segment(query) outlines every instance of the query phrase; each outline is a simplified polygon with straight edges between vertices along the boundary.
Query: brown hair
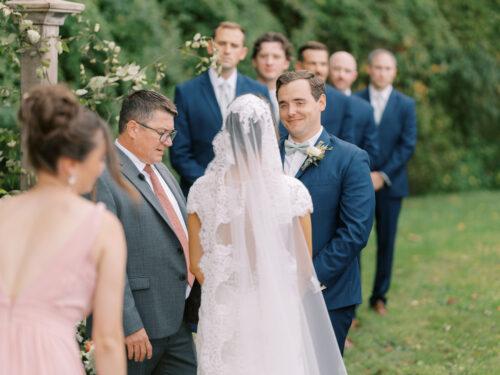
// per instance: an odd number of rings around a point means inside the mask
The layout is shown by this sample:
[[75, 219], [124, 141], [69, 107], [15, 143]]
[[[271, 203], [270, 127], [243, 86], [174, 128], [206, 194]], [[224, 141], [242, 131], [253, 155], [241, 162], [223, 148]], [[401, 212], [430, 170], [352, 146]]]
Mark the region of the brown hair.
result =
[[243, 34], [245, 39], [245, 37], [246, 33], [244, 28], [239, 24], [235, 22], [225, 21], [221, 22], [220, 22], [213, 32], [213, 38], [215, 41], [216, 34], [219, 29], [233, 29], [240, 30]]
[[328, 52], [329, 54], [328, 48], [326, 45], [320, 42], [316, 41], [310, 41], [302, 45], [298, 50], [298, 59], [299, 61], [303, 61], [303, 52], [307, 50], [317, 50], [326, 51], [328, 55]]
[[175, 104], [165, 96], [157, 92], [150, 90], [139, 90], [134, 92], [133, 92], [124, 99], [122, 105], [119, 118], [118, 130], [121, 135], [126, 128], [126, 126], [129, 121], [134, 120], [142, 122], [149, 120], [153, 116], [153, 112], [158, 110], [167, 112], [174, 116], [178, 114]]
[[100, 131], [103, 135], [106, 146], [107, 167], [111, 175], [118, 184], [126, 190], [130, 190], [121, 177], [108, 125], [95, 113], [80, 105], [74, 94], [65, 85], [40, 85], [29, 91], [23, 99], [18, 114], [18, 118], [22, 126], [24, 149], [28, 160], [33, 168], [55, 174], [57, 173], [57, 163], [60, 157], [66, 157], [82, 162], [96, 146], [96, 134]]
[[280, 75], [277, 80], [276, 87], [276, 92], [277, 96], [281, 87], [290, 83], [297, 80], [303, 79], [308, 81], [311, 89], [311, 94], [317, 102], [321, 96], [325, 94], [325, 85], [323, 81], [312, 73], [312, 72], [304, 70], [300, 70], [298, 71], [292, 71], [286, 72]]
[[276, 42], [280, 43], [285, 54], [287, 60], [290, 61], [292, 57], [293, 50], [293, 46], [286, 37], [282, 34], [278, 32], [267, 32], [258, 38], [254, 43], [252, 55], [252, 59], [256, 58], [261, 49], [262, 44], [268, 42]]

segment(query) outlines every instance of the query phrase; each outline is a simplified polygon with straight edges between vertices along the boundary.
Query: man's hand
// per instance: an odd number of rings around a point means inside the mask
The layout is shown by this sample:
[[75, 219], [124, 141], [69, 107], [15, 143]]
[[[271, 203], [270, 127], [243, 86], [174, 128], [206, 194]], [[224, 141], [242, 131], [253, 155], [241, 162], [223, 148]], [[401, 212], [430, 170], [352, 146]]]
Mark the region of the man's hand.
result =
[[373, 186], [375, 191], [377, 191], [383, 188], [385, 182], [383, 177], [381, 173], [375, 171], [370, 173]]
[[128, 358], [130, 360], [134, 360], [137, 362], [142, 362], [146, 358], [151, 360], [153, 350], [147, 334], [144, 328], [141, 329], [126, 337], [125, 338], [125, 342], [127, 350]]

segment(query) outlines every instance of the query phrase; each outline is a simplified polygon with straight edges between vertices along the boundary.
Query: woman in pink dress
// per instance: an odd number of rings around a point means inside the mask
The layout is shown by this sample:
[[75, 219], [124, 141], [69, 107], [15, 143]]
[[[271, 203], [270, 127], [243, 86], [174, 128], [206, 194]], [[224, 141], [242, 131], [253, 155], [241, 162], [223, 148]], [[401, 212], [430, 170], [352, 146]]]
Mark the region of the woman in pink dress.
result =
[[65, 86], [41, 86], [34, 89], [23, 99], [19, 115], [23, 128], [24, 152], [36, 172], [37, 182], [33, 188], [20, 195], [0, 200], [0, 374], [70, 375], [84, 373], [75, 336], [76, 323], [92, 311], [94, 316], [93, 335], [97, 373], [120, 375], [126, 372], [122, 316], [125, 264], [125, 244], [123, 230], [118, 220], [102, 206], [95, 204], [79, 196], [90, 191], [108, 161], [113, 176], [119, 176], [112, 151], [111, 139], [106, 125], [97, 115], [81, 106], [71, 92]]

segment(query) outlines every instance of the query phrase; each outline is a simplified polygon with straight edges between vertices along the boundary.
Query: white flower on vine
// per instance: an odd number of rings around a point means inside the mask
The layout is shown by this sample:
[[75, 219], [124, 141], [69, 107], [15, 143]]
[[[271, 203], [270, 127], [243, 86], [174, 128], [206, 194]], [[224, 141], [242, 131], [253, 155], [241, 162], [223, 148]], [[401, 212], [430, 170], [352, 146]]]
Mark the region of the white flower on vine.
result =
[[12, 9], [7, 6], [3, 4], [0, 4], [0, 9], [2, 9], [2, 11], [5, 17], [7, 17], [12, 13]]
[[38, 43], [39, 42], [41, 37], [38, 31], [31, 29], [27, 31], [27, 36], [30, 43], [34, 45]]
[[56, 49], [58, 53], [58, 54], [62, 54], [63, 52], [63, 45], [61, 41], [59, 39], [56, 44]]
[[98, 91], [103, 88], [107, 81], [107, 77], [105, 76], [95, 76], [91, 78], [88, 84], [88, 87], [93, 91]]
[[138, 74], [141, 68], [140, 66], [132, 63], [132, 64], [129, 65], [127, 71], [128, 75], [134, 76]]
[[19, 26], [20, 30], [23, 31], [24, 31], [31, 28], [33, 26], [33, 22], [30, 20], [23, 19], [20, 23]]

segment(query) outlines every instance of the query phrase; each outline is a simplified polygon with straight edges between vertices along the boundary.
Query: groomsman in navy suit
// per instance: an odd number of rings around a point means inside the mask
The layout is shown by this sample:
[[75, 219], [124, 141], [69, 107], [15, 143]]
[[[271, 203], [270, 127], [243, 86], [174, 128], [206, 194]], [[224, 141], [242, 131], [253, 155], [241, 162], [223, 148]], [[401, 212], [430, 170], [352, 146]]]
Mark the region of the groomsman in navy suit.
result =
[[196, 179], [203, 175], [207, 166], [214, 156], [212, 145], [213, 139], [220, 129], [228, 106], [237, 96], [248, 93], [252, 93], [269, 99], [267, 87], [237, 72], [237, 64], [246, 57], [245, 36], [244, 30], [240, 25], [230, 22], [221, 22], [214, 32], [214, 46], [210, 46], [209, 51], [214, 47], [219, 51], [219, 63], [222, 69], [220, 75], [212, 68], [203, 74], [176, 86], [174, 100], [178, 111], [178, 115], [175, 120], [175, 127], [178, 132], [175, 143], [170, 150], [170, 160], [174, 168], [180, 176], [180, 182], [183, 193], [187, 196], [189, 189]]
[[279, 124], [279, 113], [276, 95], [276, 80], [281, 74], [289, 69], [293, 49], [291, 44], [283, 34], [276, 32], [267, 32], [260, 36], [254, 43], [252, 54], [252, 64], [255, 70], [257, 76], [257, 80], [268, 87], [269, 95], [273, 105], [273, 113], [276, 124]]
[[328, 133], [321, 122], [321, 113], [327, 105], [324, 81], [307, 70], [283, 73], [277, 80], [277, 94], [281, 119], [289, 134], [280, 139], [280, 150], [286, 174], [298, 178], [308, 189], [312, 198], [314, 210], [312, 214], [313, 262], [319, 282], [326, 287], [323, 294], [340, 350], [343, 354], [345, 340], [355, 311], [355, 306], [361, 302], [360, 270], [358, 260], [358, 256], [366, 244], [372, 227], [375, 201], [367, 153], [356, 146]]
[[[314, 41], [310, 41], [300, 47], [298, 51], [298, 60], [296, 64], [296, 70], [307, 70], [315, 74], [325, 84], [326, 104], [326, 108], [321, 114], [321, 122], [327, 132], [336, 136], [345, 141], [352, 143], [354, 142], [353, 117], [350, 99], [334, 88], [330, 85], [326, 84], [329, 72], [328, 63], [329, 54], [327, 46], [322, 43]], [[287, 134], [285, 127], [280, 126], [280, 134], [283, 136]]]
[[414, 151], [417, 137], [416, 112], [414, 100], [394, 89], [392, 84], [396, 76], [397, 64], [395, 56], [389, 50], [377, 49], [370, 53], [368, 60], [368, 72], [370, 76], [370, 84], [368, 88], [356, 94], [371, 104], [374, 110], [374, 118], [378, 131], [380, 151], [371, 176], [376, 195], [376, 209], [375, 213], [377, 237], [377, 260], [376, 271], [372, 293], [370, 299], [370, 306], [381, 315], [386, 315], [387, 293], [390, 286], [397, 224], [403, 198], [409, 194], [407, 171], [406, 166]]
[[359, 147], [367, 152], [370, 158], [370, 163], [372, 170], [379, 150], [378, 140], [378, 136], [373, 114], [373, 110], [369, 103], [356, 96], [351, 96], [352, 92], [351, 89], [352, 85], [357, 78], [357, 64], [355, 59], [350, 53], [343, 51], [338, 51], [331, 55], [329, 63], [329, 77], [332, 84], [337, 90], [350, 97], [353, 117], [354, 143]]

